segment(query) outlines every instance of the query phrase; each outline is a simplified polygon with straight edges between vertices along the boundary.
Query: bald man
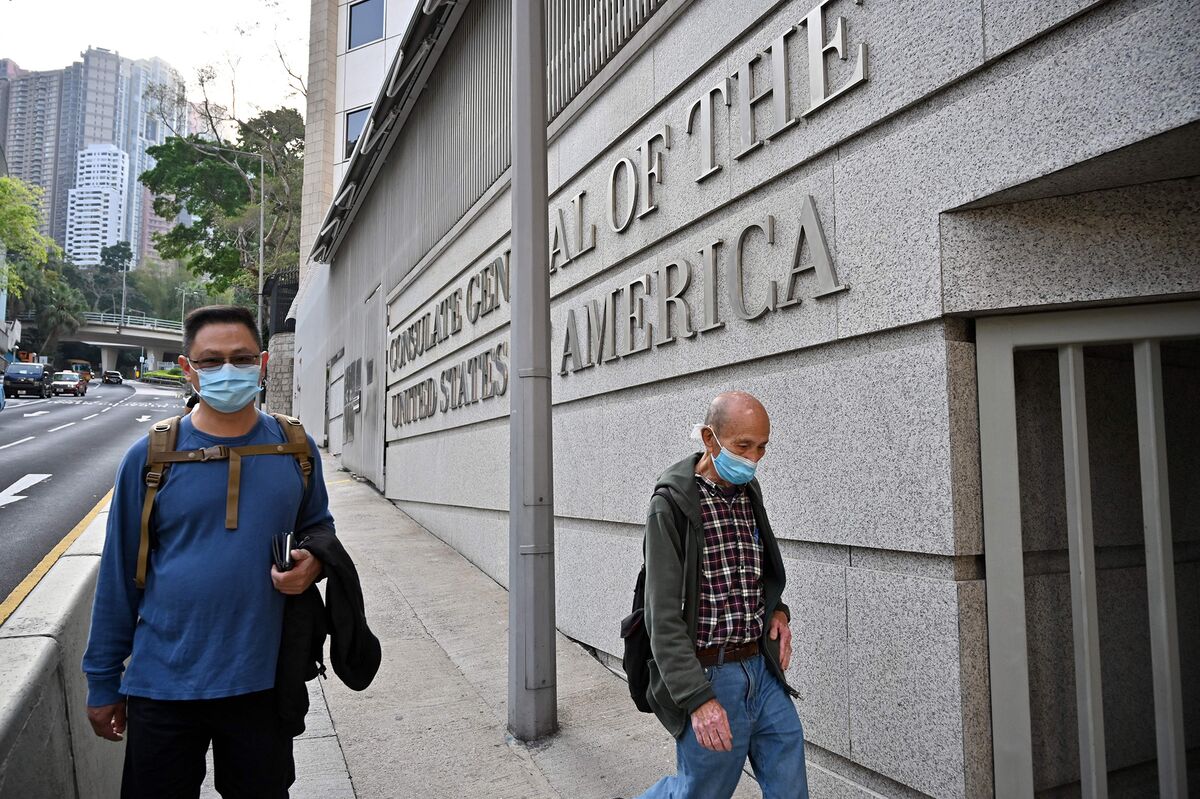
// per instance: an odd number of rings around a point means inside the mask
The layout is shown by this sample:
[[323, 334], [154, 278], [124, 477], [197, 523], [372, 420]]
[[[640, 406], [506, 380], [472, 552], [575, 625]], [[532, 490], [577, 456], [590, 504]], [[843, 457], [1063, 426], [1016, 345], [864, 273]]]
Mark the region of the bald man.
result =
[[770, 421], [764, 406], [748, 392], [727, 392], [714, 398], [699, 433], [705, 449], [673, 465], [658, 479], [645, 530], [646, 591], [645, 620], [651, 643], [650, 683], [646, 698], [660, 720], [676, 739], [677, 774], [661, 779], [642, 796], [651, 799], [729, 799], [735, 790], [748, 756], [765, 799], [800, 799], [808, 796], [802, 726], [784, 673], [791, 661], [790, 611], [781, 599], [786, 580], [781, 555], [765, 512], [755, 472], [769, 445]]

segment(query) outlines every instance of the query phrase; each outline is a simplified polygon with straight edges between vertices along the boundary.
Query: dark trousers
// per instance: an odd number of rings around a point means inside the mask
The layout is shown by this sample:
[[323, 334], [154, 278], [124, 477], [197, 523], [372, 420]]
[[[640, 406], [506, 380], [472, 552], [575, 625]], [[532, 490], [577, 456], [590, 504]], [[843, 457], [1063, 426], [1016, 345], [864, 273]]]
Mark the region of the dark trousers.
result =
[[211, 742], [213, 752], [215, 787], [224, 799], [285, 799], [295, 776], [291, 736], [282, 732], [273, 690], [232, 697], [208, 700], [169, 701], [130, 697], [128, 704], [126, 746], [121, 799], [197, 799], [206, 773], [206, 753]]

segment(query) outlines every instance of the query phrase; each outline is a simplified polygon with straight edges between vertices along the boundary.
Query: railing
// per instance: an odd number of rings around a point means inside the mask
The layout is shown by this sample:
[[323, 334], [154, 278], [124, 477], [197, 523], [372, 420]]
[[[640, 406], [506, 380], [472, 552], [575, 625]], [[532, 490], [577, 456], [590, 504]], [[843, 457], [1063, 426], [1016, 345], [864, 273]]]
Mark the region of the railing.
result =
[[87, 312], [82, 315], [86, 324], [96, 324], [166, 331], [178, 333], [182, 331], [182, 323], [178, 321], [152, 318], [134, 314], [126, 313], [123, 320], [121, 314]]
[[665, 0], [550, 0], [547, 7], [548, 111], [550, 120], [554, 119], [586, 85], [633, 36], [649, 18], [665, 4]]
[[[81, 315], [85, 325], [94, 324], [164, 331], [167, 332], [182, 333], [183, 326], [179, 321], [147, 317], [140, 313], [127, 311], [123, 319], [121, 314], [93, 312], [86, 312]], [[17, 318], [22, 322], [28, 322], [36, 324], [35, 314], [25, 313]]]

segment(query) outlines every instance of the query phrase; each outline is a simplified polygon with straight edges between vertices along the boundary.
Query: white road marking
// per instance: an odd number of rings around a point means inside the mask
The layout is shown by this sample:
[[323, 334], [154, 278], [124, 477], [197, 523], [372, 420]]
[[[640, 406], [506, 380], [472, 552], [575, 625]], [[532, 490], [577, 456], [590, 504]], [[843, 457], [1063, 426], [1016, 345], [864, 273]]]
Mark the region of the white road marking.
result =
[[85, 417], [84, 416], [82, 420], [88, 420], [94, 418], [100, 414], [96, 413], [95, 413]]
[[110, 411], [112, 406], [108, 407], [106, 407], [101, 410], [101, 413], [105, 413], [109, 411], [109, 409]]
[[71, 422], [56, 427], [51, 429], [47, 430], [47, 432], [55, 432], [62, 429], [72, 426], [77, 422]]
[[30, 413], [26, 413], [22, 415], [25, 417], [34, 417], [47, 414], [50, 412], [48, 411], [43, 410], [37, 411]]
[[34, 439], [34, 436], [28, 436], [30, 437], [23, 438], [5, 445], [0, 446], [0, 450], [6, 449], [17, 445]]
[[33, 399], [13, 397], [7, 401], [17, 407], [27, 407], [38, 404], [50, 402], [51, 400], [47, 398], [39, 399]]
[[51, 474], [27, 474], [2, 491], [0, 491], [0, 508], [26, 498], [25, 496], [17, 496], [18, 492], [25, 490], [51, 477]]
[[149, 415], [144, 415], [137, 418], [135, 422], [141, 423], [149, 421], [152, 417]]

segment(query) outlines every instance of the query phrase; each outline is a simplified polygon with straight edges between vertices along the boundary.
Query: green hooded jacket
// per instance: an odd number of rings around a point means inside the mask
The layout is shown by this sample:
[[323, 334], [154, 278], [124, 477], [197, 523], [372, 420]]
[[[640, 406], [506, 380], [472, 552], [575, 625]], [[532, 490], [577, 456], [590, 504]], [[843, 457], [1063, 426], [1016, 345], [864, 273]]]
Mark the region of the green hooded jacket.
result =
[[[652, 497], [645, 532], [646, 593], [644, 618], [651, 642], [650, 678], [647, 699], [662, 724], [676, 739], [684, 732], [691, 713], [716, 695], [696, 655], [696, 647], [700, 562], [704, 541], [699, 492], [694, 476], [701, 454], [697, 452], [672, 466], [660, 476], [655, 488], [665, 487], [688, 520], [686, 531], [678, 531], [673, 510], [665, 497]], [[770, 620], [776, 610], [785, 612], [790, 622], [790, 611], [781, 599], [786, 582], [781, 554], [764, 509], [761, 489], [756, 479], [747, 485], [763, 548], [762, 583], [764, 594], [764, 626], [760, 647], [772, 672], [778, 677], [790, 695], [795, 696], [780, 667], [779, 641], [769, 639]]]

